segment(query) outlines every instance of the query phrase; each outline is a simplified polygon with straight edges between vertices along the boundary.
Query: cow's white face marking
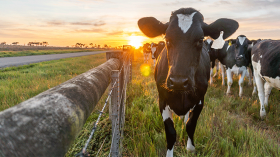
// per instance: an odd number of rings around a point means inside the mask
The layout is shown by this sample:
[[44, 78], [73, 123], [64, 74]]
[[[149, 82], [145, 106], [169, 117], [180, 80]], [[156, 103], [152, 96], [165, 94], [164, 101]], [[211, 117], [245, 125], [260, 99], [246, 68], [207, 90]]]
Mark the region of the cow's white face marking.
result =
[[206, 40], [208, 44], [210, 44], [212, 40], [210, 39], [208, 39]]
[[200, 99], [199, 105], [203, 104], [202, 103]]
[[242, 46], [244, 42], [246, 38], [247, 37], [238, 37], [240, 43]]
[[169, 118], [171, 118], [171, 120], [173, 120], [172, 117], [172, 115], [168, 105], [166, 105], [166, 106], [162, 113], [163, 121], [164, 121]]
[[177, 14], [178, 20], [178, 24], [181, 29], [183, 32], [184, 33], [186, 33], [189, 29], [191, 27], [193, 20], [192, 22], [193, 16], [194, 16], [196, 12], [193, 12], [191, 15]]

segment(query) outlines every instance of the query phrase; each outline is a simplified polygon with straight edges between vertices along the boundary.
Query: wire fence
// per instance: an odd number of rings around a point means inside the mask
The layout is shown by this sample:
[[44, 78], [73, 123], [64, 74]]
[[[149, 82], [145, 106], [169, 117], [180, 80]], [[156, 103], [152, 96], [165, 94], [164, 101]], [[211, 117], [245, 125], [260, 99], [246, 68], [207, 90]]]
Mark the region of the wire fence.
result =
[[[87, 152], [87, 148], [96, 130], [101, 117], [108, 103], [110, 102], [109, 111], [109, 115], [112, 122], [112, 133], [111, 146], [109, 156], [115, 157], [118, 156], [122, 156], [122, 149], [123, 131], [125, 120], [125, 112], [126, 92], [127, 84], [131, 81], [133, 50], [130, 46], [124, 46], [124, 50], [118, 57], [121, 61], [122, 65], [120, 70], [113, 70], [111, 74], [111, 89], [106, 100], [104, 105], [101, 111], [99, 111], [99, 115], [93, 127], [89, 137], [85, 144], [80, 153], [75, 155], [81, 157], [90, 156]], [[102, 143], [101, 147], [104, 145]], [[100, 152], [98, 151], [97, 155]], [[108, 59], [111, 57], [107, 58]]]

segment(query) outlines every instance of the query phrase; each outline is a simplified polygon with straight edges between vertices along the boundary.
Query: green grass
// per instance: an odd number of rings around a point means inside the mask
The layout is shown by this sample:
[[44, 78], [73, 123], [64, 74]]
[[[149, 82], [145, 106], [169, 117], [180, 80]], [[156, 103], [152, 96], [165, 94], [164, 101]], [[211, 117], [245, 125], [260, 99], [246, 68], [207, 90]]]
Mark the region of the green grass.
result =
[[[279, 92], [273, 88], [269, 101], [269, 106], [267, 116], [262, 122], [259, 117], [259, 101], [256, 95], [252, 97], [251, 94], [253, 87], [247, 85], [247, 81], [245, 82], [244, 93], [244, 97], [238, 98], [238, 92], [237, 77], [235, 77], [231, 96], [226, 96], [226, 87], [221, 86], [221, 79], [214, 78], [214, 85], [209, 87], [205, 99], [205, 106], [199, 118], [195, 134], [196, 154], [191, 154], [186, 151], [187, 134], [182, 120], [175, 115], [173, 116], [177, 133], [177, 139], [174, 150], [174, 156], [262, 156], [280, 156], [280, 119]], [[163, 122], [158, 107], [158, 95], [154, 79], [152, 73], [149, 77], [141, 76], [140, 67], [143, 62], [143, 56], [136, 56], [133, 65], [133, 78], [132, 83], [128, 85], [125, 130], [124, 128], [123, 156], [165, 156], [166, 150], [166, 142]], [[21, 67], [4, 68], [0, 73], [0, 110], [3, 110], [40, 93], [98, 65], [105, 62], [105, 54], [99, 54], [97, 55], [65, 59], [33, 64]], [[88, 152], [94, 157], [100, 148], [99, 156], [108, 156], [110, 150], [111, 138], [111, 125], [108, 116], [108, 106], [96, 132], [88, 148]], [[94, 122], [97, 118], [98, 114], [97, 110], [100, 110], [104, 104], [107, 93], [105, 93], [99, 102], [92, 114], [88, 119], [83, 129], [65, 156], [71, 157], [80, 152], [90, 134]]]
[[9, 57], [24, 56], [39, 55], [54, 54], [71, 53], [78, 52], [82, 52], [97, 51], [101, 49], [66, 49], [64, 50], [32, 50], [16, 51], [0, 51], [0, 58], [3, 57]]
[[[174, 151], [174, 156], [280, 156], [280, 131], [279, 127], [280, 121], [280, 108], [279, 104], [278, 91], [274, 89], [270, 97], [270, 109], [268, 115], [264, 121], [261, 121], [259, 117], [259, 104], [257, 96], [252, 97], [251, 94], [253, 87], [245, 86], [244, 97], [238, 98], [238, 92], [237, 77], [235, 77], [231, 96], [226, 96], [226, 87], [221, 87], [221, 79], [216, 79], [213, 86], [209, 86], [205, 99], [205, 106], [199, 118], [195, 134], [196, 154], [191, 154], [186, 151], [186, 143], [187, 135], [183, 121], [175, 115], [173, 116], [177, 133], [177, 139]], [[163, 122], [158, 107], [158, 96], [155, 82], [152, 75], [148, 77], [141, 76], [139, 69], [142, 62], [138, 60], [134, 65], [132, 85], [128, 91], [128, 95], [126, 115], [127, 119], [125, 127], [124, 156], [165, 156], [166, 150], [166, 142]]]
[[[279, 126], [280, 122], [279, 117], [279, 99], [277, 99], [278, 91], [273, 90], [270, 99], [270, 110], [265, 120], [261, 121], [259, 117], [259, 104], [257, 96], [252, 97], [251, 94], [253, 87], [247, 87], [247, 80], [244, 89], [244, 97], [238, 98], [238, 92], [237, 77], [235, 77], [231, 96], [226, 96], [226, 87], [221, 86], [221, 79], [215, 79], [213, 86], [209, 86], [205, 99], [205, 106], [199, 118], [195, 134], [196, 154], [191, 154], [186, 151], [187, 134], [182, 120], [178, 116], [174, 115], [173, 116], [177, 133], [177, 139], [174, 150], [174, 155], [179, 157], [184, 156], [238, 156], [242, 157], [247, 156], [280, 156], [280, 131]], [[149, 77], [141, 76], [140, 67], [143, 63], [143, 56], [135, 56], [136, 61], [133, 64], [133, 78], [132, 82], [128, 87], [126, 113], [126, 119], [124, 132], [123, 151], [123, 156], [138, 156], [142, 157], [159, 156], [165, 156], [166, 152], [166, 142], [163, 122], [158, 107], [158, 95], [154, 79], [152, 73]], [[102, 148], [97, 156], [108, 156], [110, 149], [111, 140], [107, 139], [111, 137], [111, 128], [109, 119], [105, 117], [101, 123], [100, 130], [96, 132], [88, 148], [88, 152], [94, 157], [99, 149]], [[71, 148], [66, 156], [73, 156], [80, 151], [89, 135], [91, 127], [93, 126], [92, 121], [96, 120], [97, 115], [93, 113], [96, 117], [87, 122], [82, 132]]]
[[0, 111], [4, 110], [30, 98], [40, 93], [64, 82], [105, 62], [106, 60], [105, 53], [99, 54], [87, 56], [71, 58], [57, 60], [38, 63], [32, 64], [16, 67], [11, 67], [5, 68], [0, 70]]

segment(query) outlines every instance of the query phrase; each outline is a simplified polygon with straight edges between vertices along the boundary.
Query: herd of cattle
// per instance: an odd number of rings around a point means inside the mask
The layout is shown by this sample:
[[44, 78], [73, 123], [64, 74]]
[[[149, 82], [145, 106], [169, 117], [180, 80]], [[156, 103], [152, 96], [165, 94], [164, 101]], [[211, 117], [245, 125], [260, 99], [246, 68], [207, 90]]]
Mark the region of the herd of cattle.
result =
[[195, 152], [194, 139], [194, 134], [198, 118], [203, 107], [204, 101], [204, 96], [208, 87], [208, 80], [212, 85], [212, 76], [214, 65], [222, 72], [223, 86], [224, 84], [225, 71], [227, 78], [227, 94], [230, 94], [230, 89], [233, 82], [232, 78], [232, 74], [240, 74], [239, 85], [239, 96], [241, 97], [243, 93], [243, 85], [244, 77], [247, 76], [251, 85], [251, 78], [254, 83], [254, 94], [257, 88], [261, 106], [259, 115], [263, 118], [266, 114], [265, 107], [268, 103], [268, 99], [272, 88], [280, 89], [280, 41], [274, 40], [250, 40], [242, 34], [235, 39], [224, 40], [230, 36], [238, 29], [239, 25], [237, 21], [231, 19], [221, 18], [210, 24], [204, 23], [204, 17], [200, 12], [192, 8], [182, 8], [171, 13], [170, 19], [167, 23], [163, 23], [152, 17], [145, 17], [138, 20], [138, 25], [141, 31], [147, 36], [151, 38], [156, 37], [161, 35], [165, 35], [165, 42], [162, 41], [157, 44], [153, 43], [152, 44], [146, 43], [143, 47], [144, 59], [146, 63], [150, 53], [156, 63], [155, 68], [155, 79], [159, 95], [159, 107], [164, 122], [167, 142], [167, 152], [166, 156], [173, 156], [174, 144], [176, 140], [176, 134], [172, 117], [172, 112], [182, 117], [185, 117], [186, 129], [188, 134], [187, 151]]

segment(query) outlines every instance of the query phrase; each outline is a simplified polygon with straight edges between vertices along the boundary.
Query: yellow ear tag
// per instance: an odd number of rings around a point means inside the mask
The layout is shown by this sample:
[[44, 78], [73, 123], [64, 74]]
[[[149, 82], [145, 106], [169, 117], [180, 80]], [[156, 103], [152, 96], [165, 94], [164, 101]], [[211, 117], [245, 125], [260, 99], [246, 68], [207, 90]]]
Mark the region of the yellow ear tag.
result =
[[230, 42], [229, 40], [229, 46], [233, 45], [232, 44], [231, 40]]

